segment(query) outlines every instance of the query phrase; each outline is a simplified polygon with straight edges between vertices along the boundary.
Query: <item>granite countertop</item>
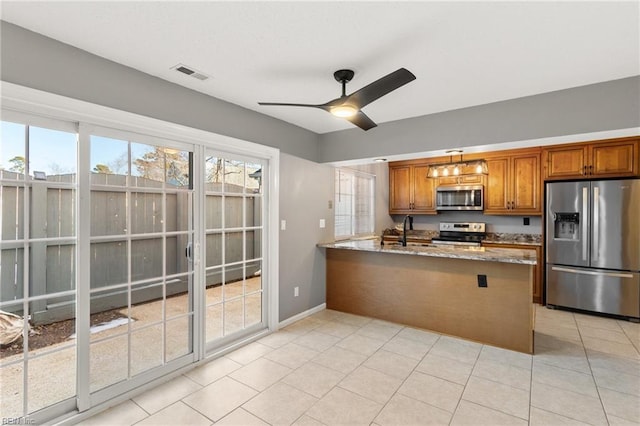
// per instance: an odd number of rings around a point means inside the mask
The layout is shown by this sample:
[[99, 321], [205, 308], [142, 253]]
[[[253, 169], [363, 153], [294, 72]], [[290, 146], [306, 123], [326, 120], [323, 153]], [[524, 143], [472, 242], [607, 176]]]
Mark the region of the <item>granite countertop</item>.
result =
[[502, 233], [487, 233], [487, 237], [483, 242], [491, 243], [496, 244], [508, 244], [527, 245], [542, 246], [542, 241], [540, 234], [524, 234]]
[[318, 244], [318, 247], [328, 248], [399, 254], [451, 258], [509, 263], [513, 263], [533, 265], [537, 264], [535, 251], [524, 249], [473, 247], [468, 248], [435, 246], [409, 245], [405, 247], [400, 245], [390, 244], [381, 245], [379, 237], [375, 239], [338, 242], [322, 244]]
[[[506, 233], [494, 233], [488, 232], [484, 241], [483, 242], [495, 244], [523, 245], [540, 246], [542, 245], [542, 239], [540, 234], [528, 234]], [[423, 240], [428, 243], [433, 238], [438, 237], [439, 233], [438, 231], [430, 230], [411, 230], [406, 232], [408, 240], [417, 241]], [[384, 233], [386, 239], [400, 238], [402, 233], [394, 229], [387, 229]]]

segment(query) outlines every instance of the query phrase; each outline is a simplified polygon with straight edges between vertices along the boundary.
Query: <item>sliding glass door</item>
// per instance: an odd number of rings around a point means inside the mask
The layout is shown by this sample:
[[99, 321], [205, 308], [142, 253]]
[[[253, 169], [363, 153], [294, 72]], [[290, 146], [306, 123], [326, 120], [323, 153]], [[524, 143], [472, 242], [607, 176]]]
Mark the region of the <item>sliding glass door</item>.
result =
[[81, 122], [68, 122], [3, 110], [0, 146], [0, 339], [1, 419], [28, 418], [39, 424], [73, 411], [84, 412], [268, 328], [267, 296], [266, 219], [267, 178], [271, 160], [206, 148], [213, 142], [201, 142], [196, 138], [167, 137], [103, 127]]
[[0, 314], [1, 318], [0, 375], [1, 390], [0, 419], [15, 419], [64, 401], [71, 402], [76, 393], [76, 379], [77, 349], [75, 336], [76, 322], [77, 170], [77, 130], [74, 124], [41, 119], [18, 122], [3, 121], [1, 125], [0, 166]]
[[89, 254], [90, 276], [90, 322], [89, 371], [91, 393], [161, 368], [181, 357], [193, 353], [193, 324], [194, 312], [193, 289], [194, 275], [192, 258], [194, 233], [193, 218], [193, 149], [176, 146], [175, 142], [138, 135], [129, 135], [105, 130], [90, 136], [90, 247]]
[[230, 340], [266, 326], [262, 273], [263, 269], [262, 247], [263, 241], [263, 165], [259, 160], [231, 158], [208, 150], [205, 156], [205, 246], [206, 318], [205, 325], [207, 349], [212, 350]]

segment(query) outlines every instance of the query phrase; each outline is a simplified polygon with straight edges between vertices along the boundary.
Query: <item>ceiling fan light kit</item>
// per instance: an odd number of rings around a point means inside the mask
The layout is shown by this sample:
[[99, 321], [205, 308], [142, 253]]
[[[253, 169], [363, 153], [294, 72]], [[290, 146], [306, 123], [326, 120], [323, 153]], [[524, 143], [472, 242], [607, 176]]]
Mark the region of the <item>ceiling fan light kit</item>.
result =
[[358, 113], [358, 109], [354, 106], [347, 104], [336, 106], [330, 108], [330, 111], [334, 116], [342, 118], [351, 117]]
[[377, 126], [378, 125], [360, 110], [370, 103], [408, 83], [416, 79], [415, 75], [403, 67], [377, 80], [349, 95], [346, 94], [346, 84], [353, 78], [354, 74], [353, 70], [344, 69], [334, 72], [334, 77], [342, 86], [342, 95], [338, 98], [332, 100], [324, 104], [275, 103], [269, 102], [258, 102], [259, 105], [268, 106], [287, 106], [308, 107], [322, 109], [337, 117], [344, 118], [365, 131]]

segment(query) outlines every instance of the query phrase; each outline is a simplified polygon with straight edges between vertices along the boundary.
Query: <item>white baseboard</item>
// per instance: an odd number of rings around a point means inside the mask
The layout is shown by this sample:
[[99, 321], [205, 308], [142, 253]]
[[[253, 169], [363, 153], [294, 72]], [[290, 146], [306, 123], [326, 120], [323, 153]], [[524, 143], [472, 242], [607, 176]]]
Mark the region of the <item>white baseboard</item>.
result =
[[279, 323], [278, 328], [282, 328], [293, 323], [311, 315], [320, 311], [326, 309], [326, 303], [322, 303], [324, 304], [319, 305], [308, 310], [300, 313], [284, 320]]

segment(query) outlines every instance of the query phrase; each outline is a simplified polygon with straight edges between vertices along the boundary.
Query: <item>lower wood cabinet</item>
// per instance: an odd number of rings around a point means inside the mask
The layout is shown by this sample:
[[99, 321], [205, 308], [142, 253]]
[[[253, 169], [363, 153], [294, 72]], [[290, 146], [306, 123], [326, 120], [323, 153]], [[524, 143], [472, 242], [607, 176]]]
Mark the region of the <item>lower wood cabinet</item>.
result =
[[482, 244], [483, 247], [503, 248], [507, 248], [531, 250], [535, 250], [536, 252], [537, 263], [534, 269], [533, 286], [533, 302], [542, 304], [543, 302], [542, 270], [542, 246], [515, 244], [507, 244], [484, 242]]

